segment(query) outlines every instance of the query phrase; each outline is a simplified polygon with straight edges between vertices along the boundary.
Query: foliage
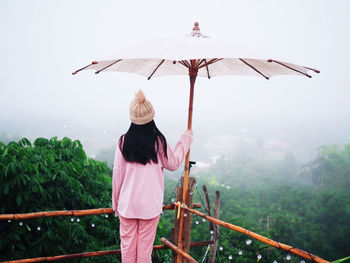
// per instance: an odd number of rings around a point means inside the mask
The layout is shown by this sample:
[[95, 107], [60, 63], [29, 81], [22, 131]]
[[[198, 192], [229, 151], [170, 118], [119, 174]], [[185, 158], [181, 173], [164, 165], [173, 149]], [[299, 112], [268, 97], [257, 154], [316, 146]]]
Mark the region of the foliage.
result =
[[[0, 208], [2, 214], [57, 210], [85, 209], [103, 207], [110, 207], [111, 179], [111, 170], [106, 164], [87, 158], [82, 146], [78, 140], [73, 141], [67, 137], [59, 140], [55, 137], [50, 139], [39, 138], [34, 141], [34, 146], [28, 139], [24, 138], [17, 142], [11, 142], [7, 145], [0, 143], [0, 197], [2, 201]], [[80, 222], [75, 218], [68, 217], [31, 219], [23, 221], [0, 222], [0, 229], [2, 237], [7, 237], [0, 239], [0, 259], [14, 259], [75, 253], [95, 250], [96, 248], [105, 249], [112, 247], [116, 248], [118, 228], [118, 222], [111, 217], [107, 218], [103, 216], [89, 216], [79, 218]], [[97, 262], [107, 260], [105, 259], [93, 259]]]
[[[324, 146], [320, 148], [319, 155], [316, 160], [305, 166], [301, 166], [288, 154], [282, 161], [273, 163], [259, 161], [251, 159], [219, 159], [209, 172], [197, 174], [200, 184], [206, 184], [213, 202], [215, 189], [221, 191], [221, 209], [220, 218], [224, 220], [271, 238], [272, 239], [308, 251], [328, 260], [332, 260], [349, 255], [350, 242], [348, 238], [350, 234], [350, 202], [349, 184], [350, 174], [350, 145], [345, 145], [343, 149], [335, 146]], [[261, 262], [271, 261], [275, 259], [279, 262], [285, 260], [286, 253], [275, 249], [259, 248], [260, 244], [255, 244], [259, 247], [246, 246], [244, 240], [248, 238], [243, 235], [221, 228], [220, 245], [224, 248], [220, 255], [227, 260], [229, 255], [233, 255], [232, 262], [256, 262], [256, 253], [261, 252], [263, 257]], [[236, 253], [240, 248], [251, 256], [243, 259]], [[314, 180], [314, 185], [304, 183], [313, 181], [310, 179], [319, 176], [322, 180]], [[267, 216], [269, 216], [269, 230], [267, 230]], [[193, 234], [199, 226], [194, 226]]]
[[345, 145], [343, 149], [336, 145], [323, 146], [319, 148], [317, 159], [309, 165], [311, 171], [313, 180], [320, 188], [325, 189], [337, 189], [341, 191], [348, 191], [350, 184], [350, 144]]
[[[194, 174], [198, 183], [193, 196], [195, 202], [203, 203], [202, 185], [207, 185], [210, 199], [213, 204], [215, 190], [221, 190], [221, 206], [220, 219], [240, 226], [280, 242], [308, 251], [328, 260], [332, 260], [348, 256], [350, 229], [347, 224], [350, 220], [350, 195], [348, 190], [350, 186], [350, 145], [346, 145], [342, 148], [335, 146], [321, 146], [316, 159], [307, 165], [301, 165], [290, 152], [280, 161], [268, 162], [250, 158], [219, 159], [208, 171]], [[56, 137], [49, 139], [39, 138], [34, 141], [34, 146], [25, 138], [8, 144], [0, 143], [0, 197], [2, 201], [0, 208], [0, 213], [20, 213], [40, 211], [71, 209], [85, 209], [111, 206], [111, 169], [104, 163], [87, 158], [80, 142], [64, 138], [60, 141]], [[18, 221], [6, 222], [0, 221], [1, 238], [0, 243], [0, 259], [4, 260], [42, 256], [48, 256], [119, 248], [118, 220], [112, 216], [86, 216], [72, 222], [70, 217], [25, 220], [21, 227]], [[229, 262], [229, 256], [233, 256], [230, 262], [257, 262], [257, 255], [261, 253], [262, 259], [258, 262], [286, 262], [287, 252], [269, 247], [255, 240], [251, 244], [247, 245], [245, 235], [220, 227], [219, 254], [222, 262]], [[210, 240], [209, 222], [193, 215], [191, 241]], [[157, 232], [155, 244], [161, 244], [160, 237], [171, 239], [171, 229], [174, 223], [174, 212], [166, 211], [161, 217]], [[165, 175], [165, 204], [176, 198], [178, 181], [172, 176]], [[119, 260], [120, 256], [105, 256], [76, 260], [76, 262], [114, 262]], [[190, 254], [201, 263], [206, 247], [198, 247], [190, 249]], [[159, 258], [156, 262], [170, 262], [171, 250], [162, 250], [157, 253]], [[292, 255], [290, 262], [299, 262], [301, 259]], [[269, 229], [267, 229], [267, 216], [269, 216]]]

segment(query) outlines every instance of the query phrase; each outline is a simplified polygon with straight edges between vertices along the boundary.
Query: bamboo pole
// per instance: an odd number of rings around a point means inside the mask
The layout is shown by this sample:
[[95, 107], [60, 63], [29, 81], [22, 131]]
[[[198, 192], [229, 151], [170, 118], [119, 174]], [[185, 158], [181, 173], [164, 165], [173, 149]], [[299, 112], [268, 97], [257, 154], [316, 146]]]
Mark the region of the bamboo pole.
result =
[[[214, 232], [213, 237], [214, 243], [211, 245], [210, 254], [209, 258], [208, 263], [214, 263], [215, 261], [216, 254], [218, 242], [219, 234], [219, 226], [215, 224], [214, 227]], [[214, 218], [219, 219], [220, 209], [220, 193], [221, 192], [217, 191], [214, 193], [216, 194], [215, 199], [214, 214]], [[209, 223], [213, 224], [212, 222]]]
[[[64, 260], [76, 258], [89, 257], [97, 256], [112, 255], [120, 254], [121, 252], [119, 249], [117, 250], [108, 250], [104, 251], [88, 252], [73, 254], [48, 257], [41, 257], [37, 258], [23, 259], [8, 261], [4, 261], [0, 262], [1, 263], [30, 263], [34, 262], [53, 261]], [[214, 243], [211, 240], [209, 241], [204, 241], [194, 242], [190, 244], [191, 247], [204, 246]], [[157, 246], [153, 246], [153, 250], [156, 251], [158, 250], [169, 249], [169, 247], [165, 245], [155, 245]]]
[[[187, 129], [192, 131], [192, 118], [193, 106], [194, 88], [196, 77], [197, 77], [198, 69], [196, 66], [196, 62], [195, 60], [191, 60], [191, 67], [189, 67], [190, 87], [189, 109], [188, 114], [188, 125]], [[186, 155], [185, 161], [184, 176], [183, 190], [182, 203], [186, 203], [187, 199], [188, 184], [189, 178], [189, 164], [190, 150], [189, 150]], [[178, 247], [183, 250], [183, 232], [184, 216], [184, 212], [185, 211], [181, 210], [178, 241]], [[181, 254], [178, 254], [177, 259], [177, 263], [181, 263], [182, 262], [182, 258]]]
[[81, 258], [99, 256], [110, 255], [121, 254], [120, 250], [110, 250], [106, 251], [86, 252], [80, 253], [65, 255], [63, 255], [47, 257], [43, 257], [24, 259], [14, 260], [10, 261], [6, 261], [0, 262], [1, 263], [28, 263], [37, 262], [52, 261], [65, 260], [77, 258]]
[[98, 209], [76, 210], [69, 210], [53, 211], [35, 212], [31, 213], [13, 214], [1, 214], [0, 216], [0, 220], [13, 220], [28, 219], [44, 217], [48, 217], [69, 216], [82, 216], [89, 215], [108, 214], [112, 214], [114, 209], [110, 208], [98, 208]]
[[[67, 210], [55, 211], [35, 212], [31, 213], [11, 214], [0, 214], [0, 220], [21, 220], [37, 218], [46, 217], [70, 216], [82, 216], [91, 215], [106, 214], [110, 214], [114, 213], [113, 209], [111, 208], [98, 208], [98, 209], [76, 210]], [[163, 206], [163, 210], [171, 210], [175, 208], [174, 204], [168, 204], [170, 205], [165, 205]], [[201, 204], [197, 203], [195, 203], [194, 205], [193, 203], [193, 208], [201, 208]]]
[[[187, 253], [189, 252], [191, 237], [192, 214], [188, 212], [187, 216], [185, 215], [184, 214], [183, 228], [183, 237], [182, 250]], [[178, 240], [180, 228], [180, 220], [178, 220], [178, 209], [176, 209], [175, 212], [174, 228], [173, 235], [171, 241], [174, 245], [178, 247]], [[189, 177], [188, 189], [186, 205], [188, 207], [193, 208], [193, 195], [191, 195], [191, 191], [193, 194], [193, 190], [195, 182], [195, 178], [193, 177]], [[182, 201], [183, 189], [183, 177], [181, 180], [181, 185], [178, 189], [177, 196], [177, 200], [181, 202]], [[172, 256], [172, 263], [176, 263], [177, 261], [177, 255], [178, 254], [173, 251]], [[188, 261], [184, 260], [185, 263]], [[180, 208], [180, 212], [181, 214], [181, 210]]]
[[161, 240], [165, 245], [171, 249], [185, 258], [190, 262], [193, 263], [199, 263], [194, 259], [188, 254], [174, 245], [169, 241], [163, 237], [162, 236]]
[[[173, 237], [171, 241], [174, 245], [178, 246], [178, 242], [179, 230], [180, 220], [178, 220], [177, 216], [178, 212], [177, 209], [175, 210], [174, 217], [174, 228]], [[177, 202], [181, 202], [182, 198], [183, 182], [183, 180], [181, 180], [181, 184], [177, 189], [177, 194], [176, 198]], [[172, 251], [172, 263], [177, 263], [177, 253], [174, 251]]]
[[205, 219], [214, 223], [236, 231], [242, 233], [260, 241], [271, 246], [282, 249], [289, 252], [304, 258], [313, 262], [322, 263], [329, 263], [329, 261], [325, 260], [307, 252], [279, 242], [277, 242], [268, 238], [243, 228], [208, 216], [204, 214], [193, 209], [191, 209], [185, 206], [182, 206], [183, 210], [187, 210], [187, 211], [205, 218]]
[[[182, 249], [184, 252], [189, 253], [191, 240], [191, 235], [192, 217], [192, 213], [187, 213], [187, 217], [184, 217], [183, 226], [183, 238]], [[193, 193], [191, 196], [191, 192], [192, 194], [194, 190], [195, 178], [193, 177], [189, 177], [188, 186], [186, 205], [187, 207], [192, 208], [193, 208]], [[184, 260], [185, 263], [188, 263], [188, 260]]]
[[[205, 185], [202, 186], [205, 199], [205, 208], [206, 212], [210, 217], [211, 215], [211, 209], [210, 204], [209, 197], [207, 189], [207, 186]], [[212, 222], [209, 222], [209, 227], [210, 231], [214, 231], [214, 226]]]

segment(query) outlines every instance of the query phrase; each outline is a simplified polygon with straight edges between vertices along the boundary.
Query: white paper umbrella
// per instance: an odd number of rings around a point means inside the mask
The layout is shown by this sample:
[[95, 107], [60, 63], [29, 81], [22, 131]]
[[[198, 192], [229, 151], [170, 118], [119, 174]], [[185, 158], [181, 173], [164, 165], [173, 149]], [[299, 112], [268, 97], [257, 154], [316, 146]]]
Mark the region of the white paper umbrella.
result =
[[[153, 77], [172, 75], [188, 75], [190, 78], [190, 92], [188, 122], [188, 129], [192, 129], [192, 113], [194, 85], [197, 76], [210, 78], [214, 76], [235, 75], [242, 75], [262, 77], [268, 79], [275, 75], [289, 75], [289, 74], [306, 76], [310, 78], [309, 71], [319, 72], [318, 70], [285, 62], [275, 60], [268, 58], [261, 58], [242, 48], [230, 43], [217, 41], [201, 34], [197, 21], [190, 35], [180, 37], [161, 39], [145, 42], [120, 51], [105, 60], [95, 61], [88, 65], [74, 72], [73, 75], [82, 70], [90, 69], [94, 69], [96, 74], [106, 71], [114, 71], [134, 73], [144, 76], [149, 79]], [[186, 202], [187, 196], [189, 168], [189, 151], [186, 156], [185, 164], [183, 197], [182, 202]], [[182, 247], [182, 232], [180, 231], [178, 246]], [[183, 222], [183, 209], [182, 211], [180, 225], [180, 230]]]
[[[197, 76], [208, 77], [228, 75], [240, 75], [259, 76], [268, 79], [275, 75], [285, 75], [289, 74], [302, 75], [312, 78], [307, 71], [313, 71], [319, 74], [318, 70], [285, 62], [278, 61], [268, 58], [261, 58], [249, 51], [243, 48], [233, 44], [214, 40], [200, 33], [198, 26], [196, 26], [190, 35], [173, 38], [158, 39], [141, 43], [126, 49], [121, 50], [107, 59], [99, 61], [95, 61], [85, 67], [73, 72], [73, 74], [86, 69], [96, 69], [96, 74], [105, 71], [116, 71], [134, 73], [144, 76], [148, 78], [161, 76], [174, 75], [188, 75], [191, 67], [196, 68], [197, 72]], [[192, 59], [195, 63], [195, 67], [191, 63]]]

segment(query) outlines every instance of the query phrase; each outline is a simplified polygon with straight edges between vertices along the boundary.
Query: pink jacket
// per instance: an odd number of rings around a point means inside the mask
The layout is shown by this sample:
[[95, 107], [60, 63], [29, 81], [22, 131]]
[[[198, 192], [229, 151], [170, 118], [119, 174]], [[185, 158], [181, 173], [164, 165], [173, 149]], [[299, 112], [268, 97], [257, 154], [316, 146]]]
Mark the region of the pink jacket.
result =
[[173, 171], [177, 169], [182, 162], [185, 156], [188, 151], [193, 140], [193, 135], [192, 131], [186, 131], [180, 138], [173, 151], [167, 143], [167, 158], [161, 150], [158, 155], [158, 163], [149, 163], [145, 165], [127, 162], [123, 157], [118, 145], [116, 149], [113, 171], [112, 188], [112, 207], [116, 215], [120, 215], [126, 218], [150, 219], [159, 215], [162, 211], [164, 191], [164, 187], [163, 168]]

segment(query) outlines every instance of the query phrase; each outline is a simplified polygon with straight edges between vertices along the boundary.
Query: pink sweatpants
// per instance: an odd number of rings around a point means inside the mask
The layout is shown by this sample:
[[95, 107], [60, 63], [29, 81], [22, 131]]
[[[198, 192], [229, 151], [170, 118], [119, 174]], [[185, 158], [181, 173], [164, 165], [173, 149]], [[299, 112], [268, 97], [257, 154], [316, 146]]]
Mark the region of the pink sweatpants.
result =
[[152, 263], [152, 255], [153, 245], [156, 233], [156, 231], [160, 215], [154, 218], [148, 220], [140, 219], [133, 219], [125, 218], [119, 215], [120, 223], [121, 252], [122, 254], [122, 263]]

